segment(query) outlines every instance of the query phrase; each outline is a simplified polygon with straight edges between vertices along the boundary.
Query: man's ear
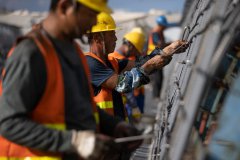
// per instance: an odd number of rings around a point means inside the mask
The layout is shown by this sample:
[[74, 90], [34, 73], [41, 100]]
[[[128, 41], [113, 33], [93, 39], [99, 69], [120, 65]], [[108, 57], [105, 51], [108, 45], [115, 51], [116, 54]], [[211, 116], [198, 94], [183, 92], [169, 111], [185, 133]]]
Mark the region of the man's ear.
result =
[[73, 3], [72, 5], [71, 1], [67, 0], [59, 0], [58, 5], [57, 3], [57, 8], [56, 8], [58, 13], [65, 14], [66, 14], [66, 13], [69, 8], [69, 7], [73, 7]]

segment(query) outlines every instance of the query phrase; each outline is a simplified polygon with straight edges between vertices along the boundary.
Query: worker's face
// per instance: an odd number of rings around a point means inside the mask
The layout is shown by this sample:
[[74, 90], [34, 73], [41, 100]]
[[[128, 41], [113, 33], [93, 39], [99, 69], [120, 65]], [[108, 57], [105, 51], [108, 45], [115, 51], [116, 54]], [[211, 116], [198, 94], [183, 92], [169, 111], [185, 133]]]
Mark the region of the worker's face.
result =
[[92, 26], [96, 25], [96, 17], [98, 13], [99, 12], [94, 11], [91, 9], [83, 5], [79, 6], [81, 7], [75, 7], [73, 6], [68, 8], [67, 13], [66, 11], [65, 25], [66, 31], [69, 36], [73, 38], [80, 38], [90, 30], [91, 30]]
[[132, 56], [137, 57], [135, 56], [140, 56], [141, 54], [136, 48], [134, 45], [130, 44], [128, 44], [127, 47], [127, 53], [126, 53], [128, 57]]
[[105, 31], [107, 32], [103, 32], [105, 45], [106, 53], [108, 54], [114, 52], [116, 45], [117, 38], [116, 35], [115, 31]]

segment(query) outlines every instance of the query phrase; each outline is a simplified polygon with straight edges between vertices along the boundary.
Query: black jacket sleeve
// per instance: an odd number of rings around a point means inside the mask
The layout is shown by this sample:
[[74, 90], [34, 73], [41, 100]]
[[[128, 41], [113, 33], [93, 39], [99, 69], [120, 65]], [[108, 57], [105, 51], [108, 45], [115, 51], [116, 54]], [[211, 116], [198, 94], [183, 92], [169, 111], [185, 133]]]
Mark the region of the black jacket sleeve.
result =
[[99, 108], [98, 108], [100, 123], [100, 129], [101, 133], [111, 136], [114, 136], [114, 132], [115, 128], [116, 127], [118, 123], [122, 121], [120, 118], [114, 117], [108, 114], [103, 110]]
[[45, 86], [46, 82], [46, 70], [44, 60], [39, 50], [33, 41], [28, 39], [21, 42], [15, 49], [12, 55], [7, 59], [5, 67], [6, 73], [3, 79], [3, 92], [0, 98], [0, 134], [4, 137], [13, 142], [21, 145], [45, 151], [62, 152], [66, 152], [71, 150], [71, 133], [67, 131], [60, 131], [52, 129], [47, 128], [44, 126], [36, 123], [31, 120], [28, 115], [35, 107], [39, 101], [44, 91]]

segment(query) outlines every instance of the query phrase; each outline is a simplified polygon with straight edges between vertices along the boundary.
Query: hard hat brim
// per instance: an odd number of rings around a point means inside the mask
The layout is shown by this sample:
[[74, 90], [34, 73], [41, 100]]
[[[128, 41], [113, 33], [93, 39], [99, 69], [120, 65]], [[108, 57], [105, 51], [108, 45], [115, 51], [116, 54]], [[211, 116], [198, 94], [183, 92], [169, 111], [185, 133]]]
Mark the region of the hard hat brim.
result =
[[122, 28], [118, 27], [114, 29], [105, 29], [98, 31], [100, 30], [96, 31], [90, 31], [92, 32], [88, 31], [88, 33], [93, 33], [102, 32], [111, 31], [115, 31], [122, 30]]
[[94, 10], [98, 12], [102, 12], [111, 13], [113, 12], [111, 8], [108, 6], [107, 5], [99, 6], [95, 4], [93, 4], [89, 2], [81, 0], [78, 0], [76, 1]]

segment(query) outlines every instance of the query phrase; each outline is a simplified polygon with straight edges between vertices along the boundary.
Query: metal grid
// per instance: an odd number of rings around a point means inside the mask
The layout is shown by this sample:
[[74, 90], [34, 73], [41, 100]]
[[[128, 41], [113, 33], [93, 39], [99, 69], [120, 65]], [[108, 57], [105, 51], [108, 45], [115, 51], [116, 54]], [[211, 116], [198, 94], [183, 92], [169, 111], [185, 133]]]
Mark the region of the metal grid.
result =
[[[240, 6], [239, 1], [229, 0], [200, 0], [192, 2], [187, 14], [184, 19], [183, 26], [186, 26], [183, 31], [182, 39], [189, 41], [190, 45], [189, 49], [184, 53], [176, 57], [176, 61], [172, 71], [172, 74], [164, 95], [158, 109], [157, 122], [155, 126], [155, 137], [152, 143], [149, 154], [148, 159], [154, 160], [163, 159], [175, 160], [182, 159], [192, 131], [192, 127], [195, 120], [200, 105], [218, 67], [239, 26], [240, 22], [238, 15], [240, 12]], [[204, 156], [200, 153], [199, 160]]]

